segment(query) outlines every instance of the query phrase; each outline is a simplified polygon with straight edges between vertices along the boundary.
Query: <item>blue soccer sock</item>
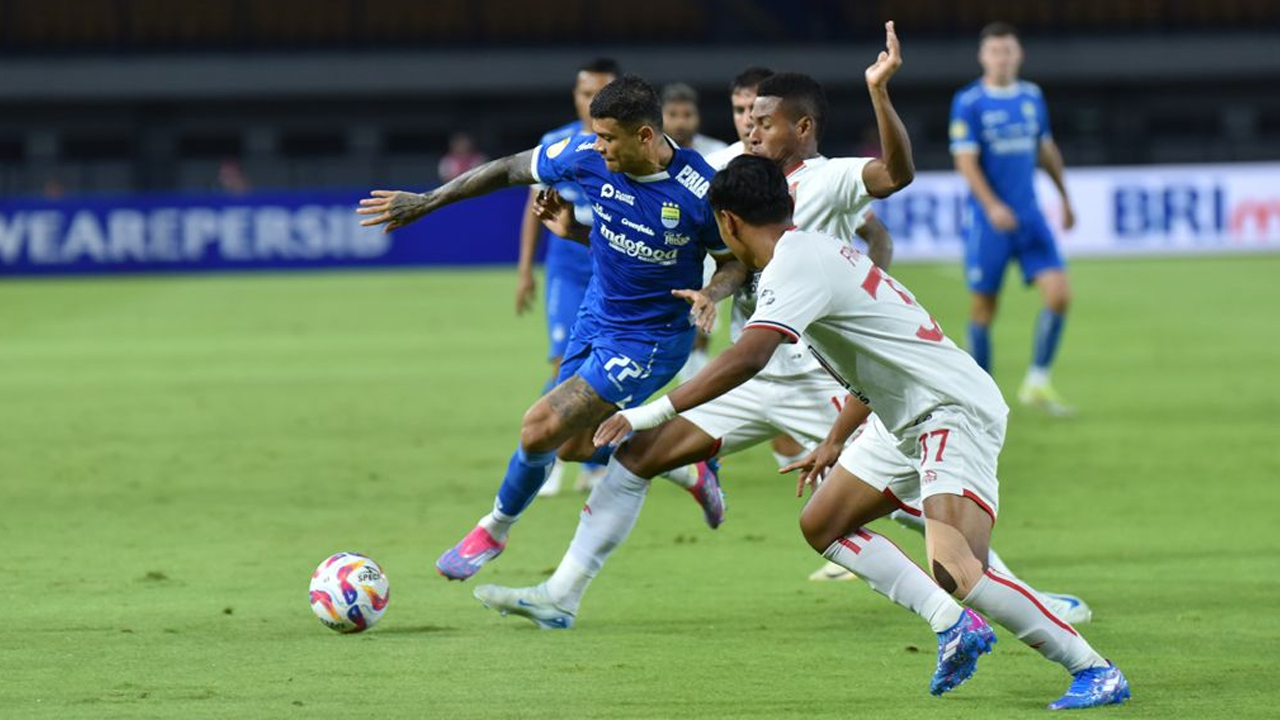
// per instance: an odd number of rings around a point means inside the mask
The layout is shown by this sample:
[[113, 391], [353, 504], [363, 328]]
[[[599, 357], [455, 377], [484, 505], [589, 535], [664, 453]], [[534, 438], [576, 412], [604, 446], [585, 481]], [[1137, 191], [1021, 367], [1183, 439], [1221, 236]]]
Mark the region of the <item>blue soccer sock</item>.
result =
[[596, 469], [608, 465], [610, 459], [617, 448], [609, 445], [605, 445], [596, 449], [592, 456], [582, 463], [589, 469]]
[[556, 451], [538, 452], [528, 452], [520, 447], [512, 456], [496, 498], [493, 512], [481, 523], [497, 541], [503, 541], [509, 528], [532, 501], [546, 480], [549, 469], [556, 457]]
[[1065, 315], [1056, 313], [1046, 308], [1041, 311], [1037, 320], [1034, 332], [1033, 357], [1033, 369], [1047, 379], [1048, 371], [1051, 366], [1059, 344], [1062, 331], [1065, 321]]
[[991, 372], [991, 354], [990, 331], [989, 325], [982, 325], [971, 321], [968, 326], [969, 342], [969, 350], [974, 359], [983, 370], [989, 373]]

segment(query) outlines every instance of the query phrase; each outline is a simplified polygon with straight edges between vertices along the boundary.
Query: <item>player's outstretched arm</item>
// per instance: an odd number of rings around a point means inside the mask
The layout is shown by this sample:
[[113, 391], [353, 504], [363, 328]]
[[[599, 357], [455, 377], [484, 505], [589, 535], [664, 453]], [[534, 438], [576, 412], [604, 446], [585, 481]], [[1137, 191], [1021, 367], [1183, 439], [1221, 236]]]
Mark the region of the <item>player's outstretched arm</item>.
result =
[[531, 166], [535, 150], [531, 149], [517, 154], [491, 161], [469, 171], [440, 187], [426, 193], [414, 193], [402, 191], [375, 190], [370, 193], [372, 197], [361, 200], [357, 214], [372, 216], [360, 222], [362, 226], [383, 225], [384, 233], [403, 227], [439, 208], [463, 200], [487, 194], [512, 185], [530, 185], [536, 182]]
[[855, 231], [867, 244], [867, 254], [874, 264], [884, 270], [888, 270], [892, 261], [893, 251], [893, 244], [892, 237], [887, 228], [874, 213], [869, 212], [862, 223]]
[[846, 444], [855, 431], [867, 420], [871, 413], [870, 408], [855, 397], [849, 396], [826, 439], [801, 460], [780, 468], [779, 473], [785, 473], [800, 470], [797, 480], [797, 497], [802, 496], [804, 487], [808, 485], [814, 488], [825, 476], [827, 471], [836, 464]]
[[743, 263], [731, 254], [726, 253], [722, 255], [712, 255], [718, 267], [706, 285], [699, 290], [673, 290], [672, 294], [689, 302], [696, 326], [704, 333], [711, 334], [714, 330], [717, 311], [717, 303], [736, 292], [746, 281], [750, 273]]
[[602, 423], [595, 434], [594, 441], [597, 447], [620, 444], [634, 431], [649, 429], [675, 417], [678, 413], [705, 403], [730, 391], [753, 377], [766, 366], [783, 338], [775, 331], [749, 327], [733, 345], [714, 359], [693, 378], [657, 400], [640, 407], [621, 411]]
[[875, 63], [866, 70], [865, 76], [875, 113], [880, 136], [882, 156], [868, 163], [863, 170], [863, 179], [869, 193], [876, 198], [884, 198], [904, 188], [913, 181], [915, 172], [909, 136], [890, 100], [887, 87], [889, 80], [902, 65], [900, 46], [893, 22], [889, 20], [886, 24], [886, 50], [880, 53]]

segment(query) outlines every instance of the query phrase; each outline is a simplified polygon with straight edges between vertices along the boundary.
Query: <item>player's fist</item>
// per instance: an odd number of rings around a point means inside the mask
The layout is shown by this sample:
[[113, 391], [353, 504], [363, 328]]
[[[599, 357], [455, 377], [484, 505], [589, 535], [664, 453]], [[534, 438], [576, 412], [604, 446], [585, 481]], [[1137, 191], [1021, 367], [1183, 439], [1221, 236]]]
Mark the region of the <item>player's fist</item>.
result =
[[691, 307], [690, 312], [698, 329], [705, 333], [709, 334], [713, 332], [716, 318], [717, 310], [716, 304], [703, 292], [694, 290], [673, 290], [672, 294], [690, 303]]
[[1063, 229], [1067, 231], [1072, 230], [1075, 225], [1075, 216], [1072, 208], [1069, 203], [1064, 203], [1062, 210], [1062, 221]]
[[523, 271], [518, 273], [517, 287], [516, 292], [516, 311], [517, 315], [521, 315], [532, 307], [536, 293], [537, 283], [532, 271]]
[[532, 211], [535, 216], [539, 218], [547, 229], [560, 237], [569, 238], [574, 234], [574, 222], [573, 206], [567, 202], [553, 189], [544, 189], [539, 192], [535, 199]]
[[892, 76], [902, 66], [902, 60], [899, 41], [897, 37], [893, 20], [885, 23], [886, 37], [886, 49], [880, 53], [876, 61], [865, 72], [866, 81], [871, 88], [883, 88]]
[[357, 214], [373, 216], [361, 221], [361, 225], [367, 227], [382, 225], [385, 233], [409, 224], [430, 212], [430, 201], [428, 195], [399, 191], [373, 190], [369, 198], [362, 199]]
[[1019, 225], [1019, 221], [1009, 206], [999, 202], [996, 202], [985, 208], [985, 211], [988, 221], [993, 228], [1001, 232], [1011, 232], [1017, 229]]

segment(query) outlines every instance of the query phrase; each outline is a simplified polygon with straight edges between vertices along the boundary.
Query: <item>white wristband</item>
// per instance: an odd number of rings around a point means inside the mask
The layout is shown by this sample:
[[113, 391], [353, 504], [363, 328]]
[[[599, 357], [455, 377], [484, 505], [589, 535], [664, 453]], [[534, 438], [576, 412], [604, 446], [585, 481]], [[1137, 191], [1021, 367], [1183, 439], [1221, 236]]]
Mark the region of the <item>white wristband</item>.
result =
[[622, 415], [629, 421], [634, 431], [646, 430], [657, 426], [668, 420], [674, 418], [677, 414], [671, 402], [666, 395], [657, 400], [639, 407], [621, 411]]

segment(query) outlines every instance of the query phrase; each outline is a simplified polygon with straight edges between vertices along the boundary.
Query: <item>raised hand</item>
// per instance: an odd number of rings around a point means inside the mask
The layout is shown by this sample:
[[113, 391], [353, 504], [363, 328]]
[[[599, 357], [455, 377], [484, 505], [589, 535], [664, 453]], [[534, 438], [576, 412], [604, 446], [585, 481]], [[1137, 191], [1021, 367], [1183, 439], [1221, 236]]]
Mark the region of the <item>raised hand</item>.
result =
[[672, 294], [687, 301], [691, 306], [691, 314], [694, 318], [696, 326], [704, 333], [709, 334], [713, 332], [717, 311], [716, 304], [704, 292], [693, 290], [673, 290]]
[[893, 20], [885, 23], [886, 35], [886, 50], [879, 53], [877, 60], [865, 72], [865, 78], [868, 86], [881, 88], [886, 86], [892, 75], [902, 66], [902, 60], [900, 46]]
[[429, 213], [431, 209], [428, 195], [400, 191], [374, 190], [369, 198], [362, 199], [357, 214], [374, 216], [361, 221], [361, 226], [368, 227], [383, 225], [384, 233], [406, 226]]

